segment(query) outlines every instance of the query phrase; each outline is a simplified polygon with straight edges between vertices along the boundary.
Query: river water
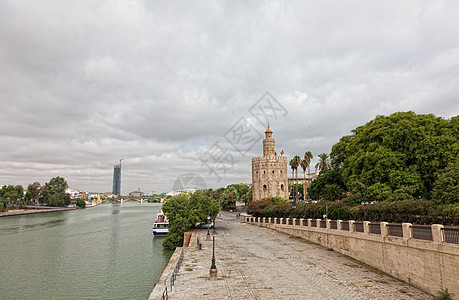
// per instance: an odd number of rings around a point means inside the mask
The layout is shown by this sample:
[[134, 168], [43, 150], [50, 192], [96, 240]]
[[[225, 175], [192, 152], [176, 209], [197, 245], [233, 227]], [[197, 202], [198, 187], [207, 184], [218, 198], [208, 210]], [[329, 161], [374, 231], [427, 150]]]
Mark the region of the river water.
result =
[[161, 208], [161, 204], [143, 204], [125, 203], [123, 204], [105, 204], [92, 208], [71, 211], [47, 213], [0, 218], [0, 299], [147, 299], [172, 253], [162, 248], [163, 238], [154, 238], [151, 230], [157, 211]]

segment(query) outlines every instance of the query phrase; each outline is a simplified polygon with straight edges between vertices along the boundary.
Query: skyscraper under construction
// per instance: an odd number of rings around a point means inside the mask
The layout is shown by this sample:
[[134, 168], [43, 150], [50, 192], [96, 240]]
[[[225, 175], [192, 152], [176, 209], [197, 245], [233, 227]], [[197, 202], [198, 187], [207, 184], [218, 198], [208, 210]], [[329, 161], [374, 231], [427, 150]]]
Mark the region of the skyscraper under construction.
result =
[[121, 192], [121, 163], [114, 166], [113, 179], [113, 187], [112, 194], [120, 196]]

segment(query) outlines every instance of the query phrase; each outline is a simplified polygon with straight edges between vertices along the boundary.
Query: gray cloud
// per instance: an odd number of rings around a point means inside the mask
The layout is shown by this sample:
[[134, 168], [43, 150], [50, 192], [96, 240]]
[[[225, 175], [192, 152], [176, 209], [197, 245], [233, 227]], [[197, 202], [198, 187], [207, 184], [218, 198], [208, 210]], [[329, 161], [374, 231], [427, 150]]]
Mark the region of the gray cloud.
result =
[[[459, 72], [459, 7], [457, 1], [387, 1], [381, 2], [355, 1], [318, 3], [314, 1], [277, 1], [179, 2], [127, 0], [109, 1], [15, 1], [0, 2], [0, 142], [0, 184], [27, 184], [37, 180], [43, 183], [54, 176], [64, 176], [72, 187], [96, 191], [111, 191], [112, 167], [123, 156], [123, 190], [168, 191], [179, 174], [197, 172], [203, 176], [209, 187], [250, 180], [250, 156], [261, 155], [261, 143], [257, 144], [243, 158], [222, 138], [226, 131], [243, 116], [249, 118], [261, 133], [265, 128], [251, 117], [248, 109], [268, 90], [289, 111], [286, 117], [271, 121], [278, 150], [283, 150], [290, 156], [310, 150], [315, 154], [329, 151], [339, 138], [378, 115], [410, 110], [420, 113], [431, 113], [447, 118], [458, 114]], [[220, 141], [238, 162], [218, 182], [200, 160], [216, 141]]]

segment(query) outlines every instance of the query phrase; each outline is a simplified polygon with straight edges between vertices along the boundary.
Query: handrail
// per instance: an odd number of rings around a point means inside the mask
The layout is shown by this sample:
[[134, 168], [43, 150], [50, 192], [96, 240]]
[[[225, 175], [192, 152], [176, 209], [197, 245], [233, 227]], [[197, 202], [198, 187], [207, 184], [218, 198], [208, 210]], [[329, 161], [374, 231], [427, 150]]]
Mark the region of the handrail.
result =
[[[181, 252], [173, 272], [170, 278], [170, 288], [169, 290], [172, 291], [173, 285], [174, 287], [176, 277], [178, 272], [179, 272], [180, 267], [183, 260], [184, 255], [183, 253], [183, 249], [181, 249]], [[161, 299], [162, 300], [166, 300], [168, 299], [168, 288], [167, 283], [162, 294]]]

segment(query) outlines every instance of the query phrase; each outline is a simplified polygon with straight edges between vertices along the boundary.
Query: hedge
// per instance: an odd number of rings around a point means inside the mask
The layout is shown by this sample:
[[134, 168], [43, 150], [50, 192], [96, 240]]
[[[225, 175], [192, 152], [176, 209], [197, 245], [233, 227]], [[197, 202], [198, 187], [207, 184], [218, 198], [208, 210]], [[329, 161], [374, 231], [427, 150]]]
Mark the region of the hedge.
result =
[[275, 204], [267, 200], [255, 201], [250, 203], [247, 212], [255, 217], [304, 218], [318, 219], [328, 212], [328, 218], [335, 220], [348, 220], [380, 222], [381, 221], [396, 223], [406, 222], [420, 224], [431, 224], [435, 223], [446, 224], [459, 224], [459, 203], [438, 205], [433, 201], [418, 199], [390, 202], [386, 201], [365, 205], [350, 205], [341, 201], [331, 202], [305, 203], [300, 203], [295, 207], [290, 203]]

